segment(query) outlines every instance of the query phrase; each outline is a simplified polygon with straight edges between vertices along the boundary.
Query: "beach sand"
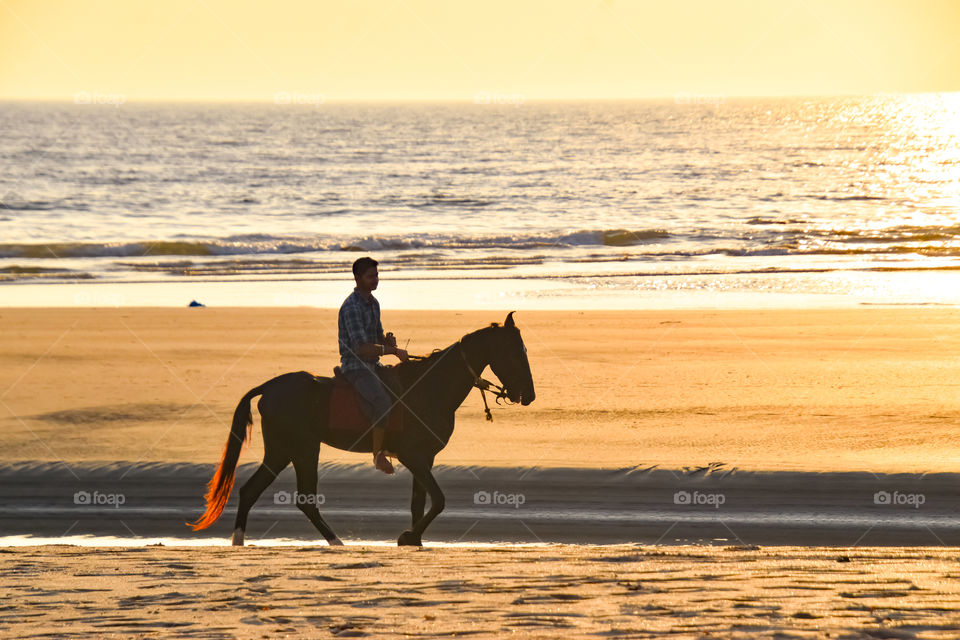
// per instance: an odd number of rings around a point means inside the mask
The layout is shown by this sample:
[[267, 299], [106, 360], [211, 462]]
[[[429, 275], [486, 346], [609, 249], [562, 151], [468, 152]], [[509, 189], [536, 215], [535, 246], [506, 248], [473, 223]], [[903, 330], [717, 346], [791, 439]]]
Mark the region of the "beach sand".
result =
[[[729, 468], [768, 470], [910, 472], [952, 472], [960, 468], [960, 310], [938, 308], [867, 308], [850, 310], [591, 312], [519, 312], [516, 317], [527, 345], [538, 397], [530, 407], [493, 407], [494, 422], [485, 423], [478, 391], [470, 395], [458, 413], [456, 432], [436, 462], [449, 465], [684, 468], [722, 462]], [[246, 391], [278, 374], [302, 369], [326, 376], [337, 362], [336, 311], [311, 309], [124, 308], [0, 309], [0, 461], [111, 461], [218, 462], [234, 407]], [[470, 331], [504, 318], [507, 312], [384, 312], [383, 322], [413, 354], [444, 347]], [[259, 461], [263, 442], [257, 426], [240, 462]], [[362, 463], [360, 456], [323, 448], [321, 460]]]
[[956, 638], [960, 632], [960, 583], [957, 579], [959, 549], [685, 547], [547, 545], [516, 548], [384, 548], [380, 547], [192, 548], [148, 547], [133, 548], [29, 547], [0, 550], [0, 571], [4, 576], [0, 637], [42, 638], [86, 635], [101, 638], [160, 637], [221, 638], [328, 637], [407, 638], [411, 637], [644, 638], [665, 635], [678, 638]]
[[[960, 312], [942, 308], [867, 308], [850, 310], [591, 312], [518, 312], [537, 388], [537, 400], [530, 406], [493, 407], [495, 422], [486, 423], [476, 393], [462, 406], [450, 445], [438, 457], [437, 479], [447, 493], [447, 509], [426, 533], [424, 550], [378, 546], [130, 548], [51, 546], [0, 548], [2, 637], [96, 636], [271, 637], [648, 637], [951, 638], [960, 635], [958, 571], [960, 524], [954, 509], [960, 448], [957, 383]], [[234, 407], [247, 390], [280, 373], [304, 369], [324, 375], [336, 364], [336, 312], [316, 309], [0, 309], [0, 535], [98, 535], [202, 539], [182, 524], [200, 513], [203, 485], [219, 458]], [[392, 542], [408, 524], [409, 473], [389, 478], [372, 471], [365, 456], [321, 450], [322, 511], [344, 539]], [[502, 312], [384, 312], [384, 324], [414, 353], [427, 353], [506, 315]], [[247, 540], [320, 539], [301, 513], [267, 494], [293, 490], [288, 469], [252, 510]], [[576, 545], [428, 546], [437, 540], [580, 542]], [[241, 482], [263, 453], [258, 425], [241, 458]], [[226, 544], [235, 510], [236, 489], [223, 517], [204, 534]], [[522, 506], [477, 503], [477, 490], [524, 497]], [[123, 505], [78, 503], [75, 492], [122, 498]], [[894, 503], [877, 503], [877, 490], [893, 495]], [[925, 501], [897, 505], [897, 493]], [[677, 502], [678, 491], [695, 501]]]

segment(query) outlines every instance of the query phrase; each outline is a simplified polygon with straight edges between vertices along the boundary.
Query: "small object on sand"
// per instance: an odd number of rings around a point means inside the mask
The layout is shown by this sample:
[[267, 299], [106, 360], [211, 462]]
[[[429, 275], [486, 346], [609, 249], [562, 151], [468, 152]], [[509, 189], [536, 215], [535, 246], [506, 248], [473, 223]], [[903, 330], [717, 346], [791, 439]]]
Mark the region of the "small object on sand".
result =
[[188, 305], [188, 307], [205, 307], [205, 305], [195, 300], [192, 300]]

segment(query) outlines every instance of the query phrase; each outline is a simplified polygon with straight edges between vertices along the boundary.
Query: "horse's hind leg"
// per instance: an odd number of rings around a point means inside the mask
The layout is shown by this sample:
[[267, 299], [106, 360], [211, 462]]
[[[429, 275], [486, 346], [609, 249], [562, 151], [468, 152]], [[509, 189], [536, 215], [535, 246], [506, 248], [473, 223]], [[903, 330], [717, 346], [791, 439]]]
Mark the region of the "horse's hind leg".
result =
[[266, 454], [261, 465], [239, 490], [239, 502], [232, 540], [233, 545], [242, 546], [244, 542], [244, 535], [249, 511], [263, 492], [289, 463], [289, 458], [284, 456]]
[[297, 506], [308, 518], [320, 532], [331, 546], [340, 546], [344, 544], [324, 520], [321, 515], [317, 506], [319, 499], [317, 492], [317, 462], [319, 454], [319, 448], [305, 453], [297, 455], [293, 460], [297, 481], [297, 487], [296, 502]]

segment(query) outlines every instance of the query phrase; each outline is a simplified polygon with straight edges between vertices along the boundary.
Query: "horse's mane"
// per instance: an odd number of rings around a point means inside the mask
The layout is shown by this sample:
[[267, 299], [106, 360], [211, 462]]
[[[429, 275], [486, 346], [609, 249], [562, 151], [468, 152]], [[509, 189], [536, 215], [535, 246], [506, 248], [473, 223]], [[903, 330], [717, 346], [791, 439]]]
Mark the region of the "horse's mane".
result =
[[430, 354], [423, 356], [415, 355], [411, 355], [408, 362], [404, 362], [394, 365], [398, 371], [407, 372], [418, 372], [422, 369], [428, 369], [432, 367], [438, 359], [443, 357], [448, 351], [454, 348], [463, 340], [468, 340], [472, 337], [488, 332], [500, 327], [499, 323], [494, 322], [487, 326], [464, 335], [460, 340], [442, 349], [434, 349]]

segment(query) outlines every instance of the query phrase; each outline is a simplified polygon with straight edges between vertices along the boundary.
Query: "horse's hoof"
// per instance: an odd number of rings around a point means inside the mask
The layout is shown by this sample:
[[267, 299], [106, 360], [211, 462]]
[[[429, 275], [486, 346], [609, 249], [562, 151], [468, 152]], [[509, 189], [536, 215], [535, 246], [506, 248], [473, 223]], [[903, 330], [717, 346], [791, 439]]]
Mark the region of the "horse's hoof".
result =
[[398, 546], [422, 546], [422, 542], [420, 536], [416, 535], [411, 531], [407, 530], [400, 535], [398, 539]]
[[328, 541], [328, 546], [344, 546], [344, 543], [337, 536], [333, 539]]
[[244, 546], [244, 530], [239, 528], [234, 530], [232, 537], [232, 546]]

